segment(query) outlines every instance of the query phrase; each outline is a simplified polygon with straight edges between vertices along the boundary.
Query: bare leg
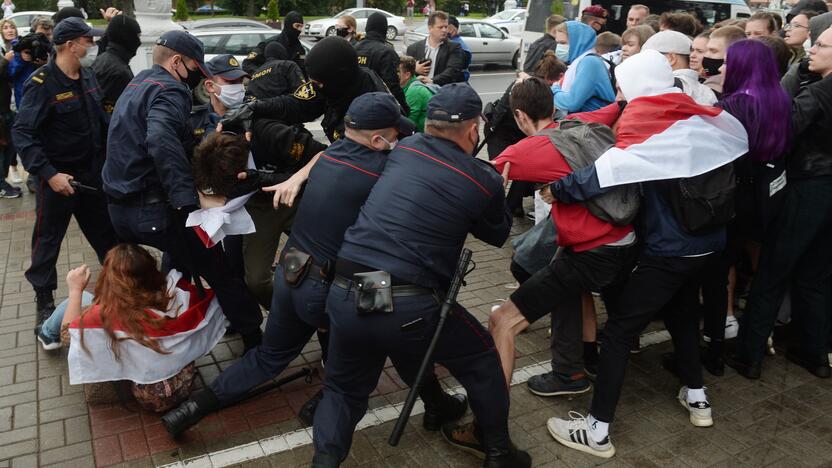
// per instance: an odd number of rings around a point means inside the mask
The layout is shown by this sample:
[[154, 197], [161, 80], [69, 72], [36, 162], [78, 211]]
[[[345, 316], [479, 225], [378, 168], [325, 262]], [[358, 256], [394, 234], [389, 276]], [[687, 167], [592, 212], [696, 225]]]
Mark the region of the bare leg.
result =
[[590, 343], [596, 342], [597, 326], [597, 316], [593, 299], [591, 293], [585, 291], [582, 295], [582, 313], [583, 327], [582, 336], [583, 342]]
[[515, 337], [529, 326], [529, 322], [525, 318], [515, 304], [510, 300], [508, 300], [492, 313], [489, 319], [489, 330], [491, 333], [501, 361], [506, 380], [507, 387], [510, 387], [515, 361]]

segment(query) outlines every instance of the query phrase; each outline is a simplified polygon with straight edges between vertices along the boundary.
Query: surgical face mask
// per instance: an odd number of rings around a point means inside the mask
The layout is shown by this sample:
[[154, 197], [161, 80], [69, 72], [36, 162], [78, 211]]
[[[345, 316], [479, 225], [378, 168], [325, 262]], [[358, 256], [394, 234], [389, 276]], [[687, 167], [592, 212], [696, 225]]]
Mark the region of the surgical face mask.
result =
[[221, 103], [227, 108], [234, 108], [240, 105], [243, 101], [245, 94], [245, 90], [243, 84], [239, 83], [235, 84], [226, 84], [221, 86], [214, 83], [214, 88], [220, 88], [220, 94], [214, 93]]
[[84, 56], [79, 59], [81, 66], [87, 67], [91, 67], [96, 58], [98, 54], [99, 49], [98, 45], [92, 45], [94, 46], [87, 47], [85, 56]]
[[388, 151], [392, 151], [397, 145], [399, 140], [389, 141], [385, 138], [379, 134], [379, 138], [383, 141], [388, 145]]
[[716, 59], [707, 57], [703, 57], [702, 62], [702, 67], [706, 72], [707, 76], [714, 76], [720, 74], [719, 69], [724, 63], [724, 59]]
[[556, 56], [563, 62], [567, 62], [569, 54], [569, 44], [557, 44], [555, 52]]

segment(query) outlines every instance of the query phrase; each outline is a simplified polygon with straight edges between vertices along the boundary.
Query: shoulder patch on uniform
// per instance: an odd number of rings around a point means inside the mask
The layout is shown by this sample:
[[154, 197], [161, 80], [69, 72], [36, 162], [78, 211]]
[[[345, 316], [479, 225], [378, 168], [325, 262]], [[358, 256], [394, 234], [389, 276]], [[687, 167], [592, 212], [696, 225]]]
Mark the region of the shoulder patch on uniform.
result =
[[200, 136], [204, 134], [205, 133], [205, 129], [203, 128], [197, 128], [193, 130], [194, 137], [195, 136]]
[[333, 141], [338, 140], [341, 138], [341, 137], [340, 133], [336, 130], [334, 130], [333, 133]]
[[299, 86], [293, 94], [293, 96], [299, 99], [304, 100], [311, 100], [317, 96], [314, 86], [311, 82], [305, 81]]
[[368, 61], [368, 60], [367, 56], [358, 56], [358, 64], [361, 65], [367, 65]]
[[258, 53], [253, 51], [248, 54], [247, 59], [253, 59], [257, 57]]
[[42, 70], [38, 72], [31, 76], [31, 81], [32, 81], [38, 84], [43, 84], [47, 74], [45, 71]]
[[235, 57], [232, 56], [229, 60], [228, 62], [230, 66], [237, 67], [239, 66], [239, 64]]

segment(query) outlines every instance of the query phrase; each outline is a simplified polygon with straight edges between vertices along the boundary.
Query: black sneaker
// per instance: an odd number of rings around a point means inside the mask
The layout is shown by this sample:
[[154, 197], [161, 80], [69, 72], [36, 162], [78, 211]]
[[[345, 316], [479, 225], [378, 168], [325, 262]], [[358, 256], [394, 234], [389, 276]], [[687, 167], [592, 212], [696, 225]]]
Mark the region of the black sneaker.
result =
[[446, 425], [441, 428], [441, 433], [444, 439], [450, 444], [475, 456], [482, 459], [486, 459], [486, 453], [481, 441], [481, 435], [478, 426], [473, 422], [457, 426]]
[[22, 191], [18, 188], [12, 186], [8, 186], [8, 187], [0, 189], [0, 198], [11, 199], [18, 198], [22, 196]]
[[541, 396], [554, 396], [579, 394], [587, 392], [591, 389], [591, 385], [585, 374], [579, 373], [572, 376], [568, 376], [552, 372], [534, 376], [529, 379], [527, 384], [530, 391], [535, 394]]
[[35, 332], [36, 336], [42, 347], [46, 351], [51, 351], [56, 350], [61, 348], [61, 344], [60, 339], [54, 339], [48, 336], [44, 333], [41, 324], [35, 328]]

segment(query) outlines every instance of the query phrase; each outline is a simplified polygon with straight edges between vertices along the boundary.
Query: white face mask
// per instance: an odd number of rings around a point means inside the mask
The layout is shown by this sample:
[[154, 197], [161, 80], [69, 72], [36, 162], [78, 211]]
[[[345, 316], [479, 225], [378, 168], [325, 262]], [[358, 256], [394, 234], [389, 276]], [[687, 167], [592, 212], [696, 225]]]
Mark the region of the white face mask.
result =
[[399, 140], [395, 140], [391, 142], [385, 139], [383, 136], [379, 135], [379, 138], [383, 141], [388, 145], [388, 150], [391, 151], [397, 146]]
[[235, 84], [218, 85], [214, 82], [214, 87], [220, 88], [220, 93], [215, 95], [226, 108], [234, 108], [240, 105], [243, 101], [245, 94], [245, 90], [243, 84], [239, 83]]
[[97, 44], [86, 48], [86, 54], [79, 59], [81, 66], [86, 67], [90, 67], [93, 63], [97, 57], [99, 48]]

